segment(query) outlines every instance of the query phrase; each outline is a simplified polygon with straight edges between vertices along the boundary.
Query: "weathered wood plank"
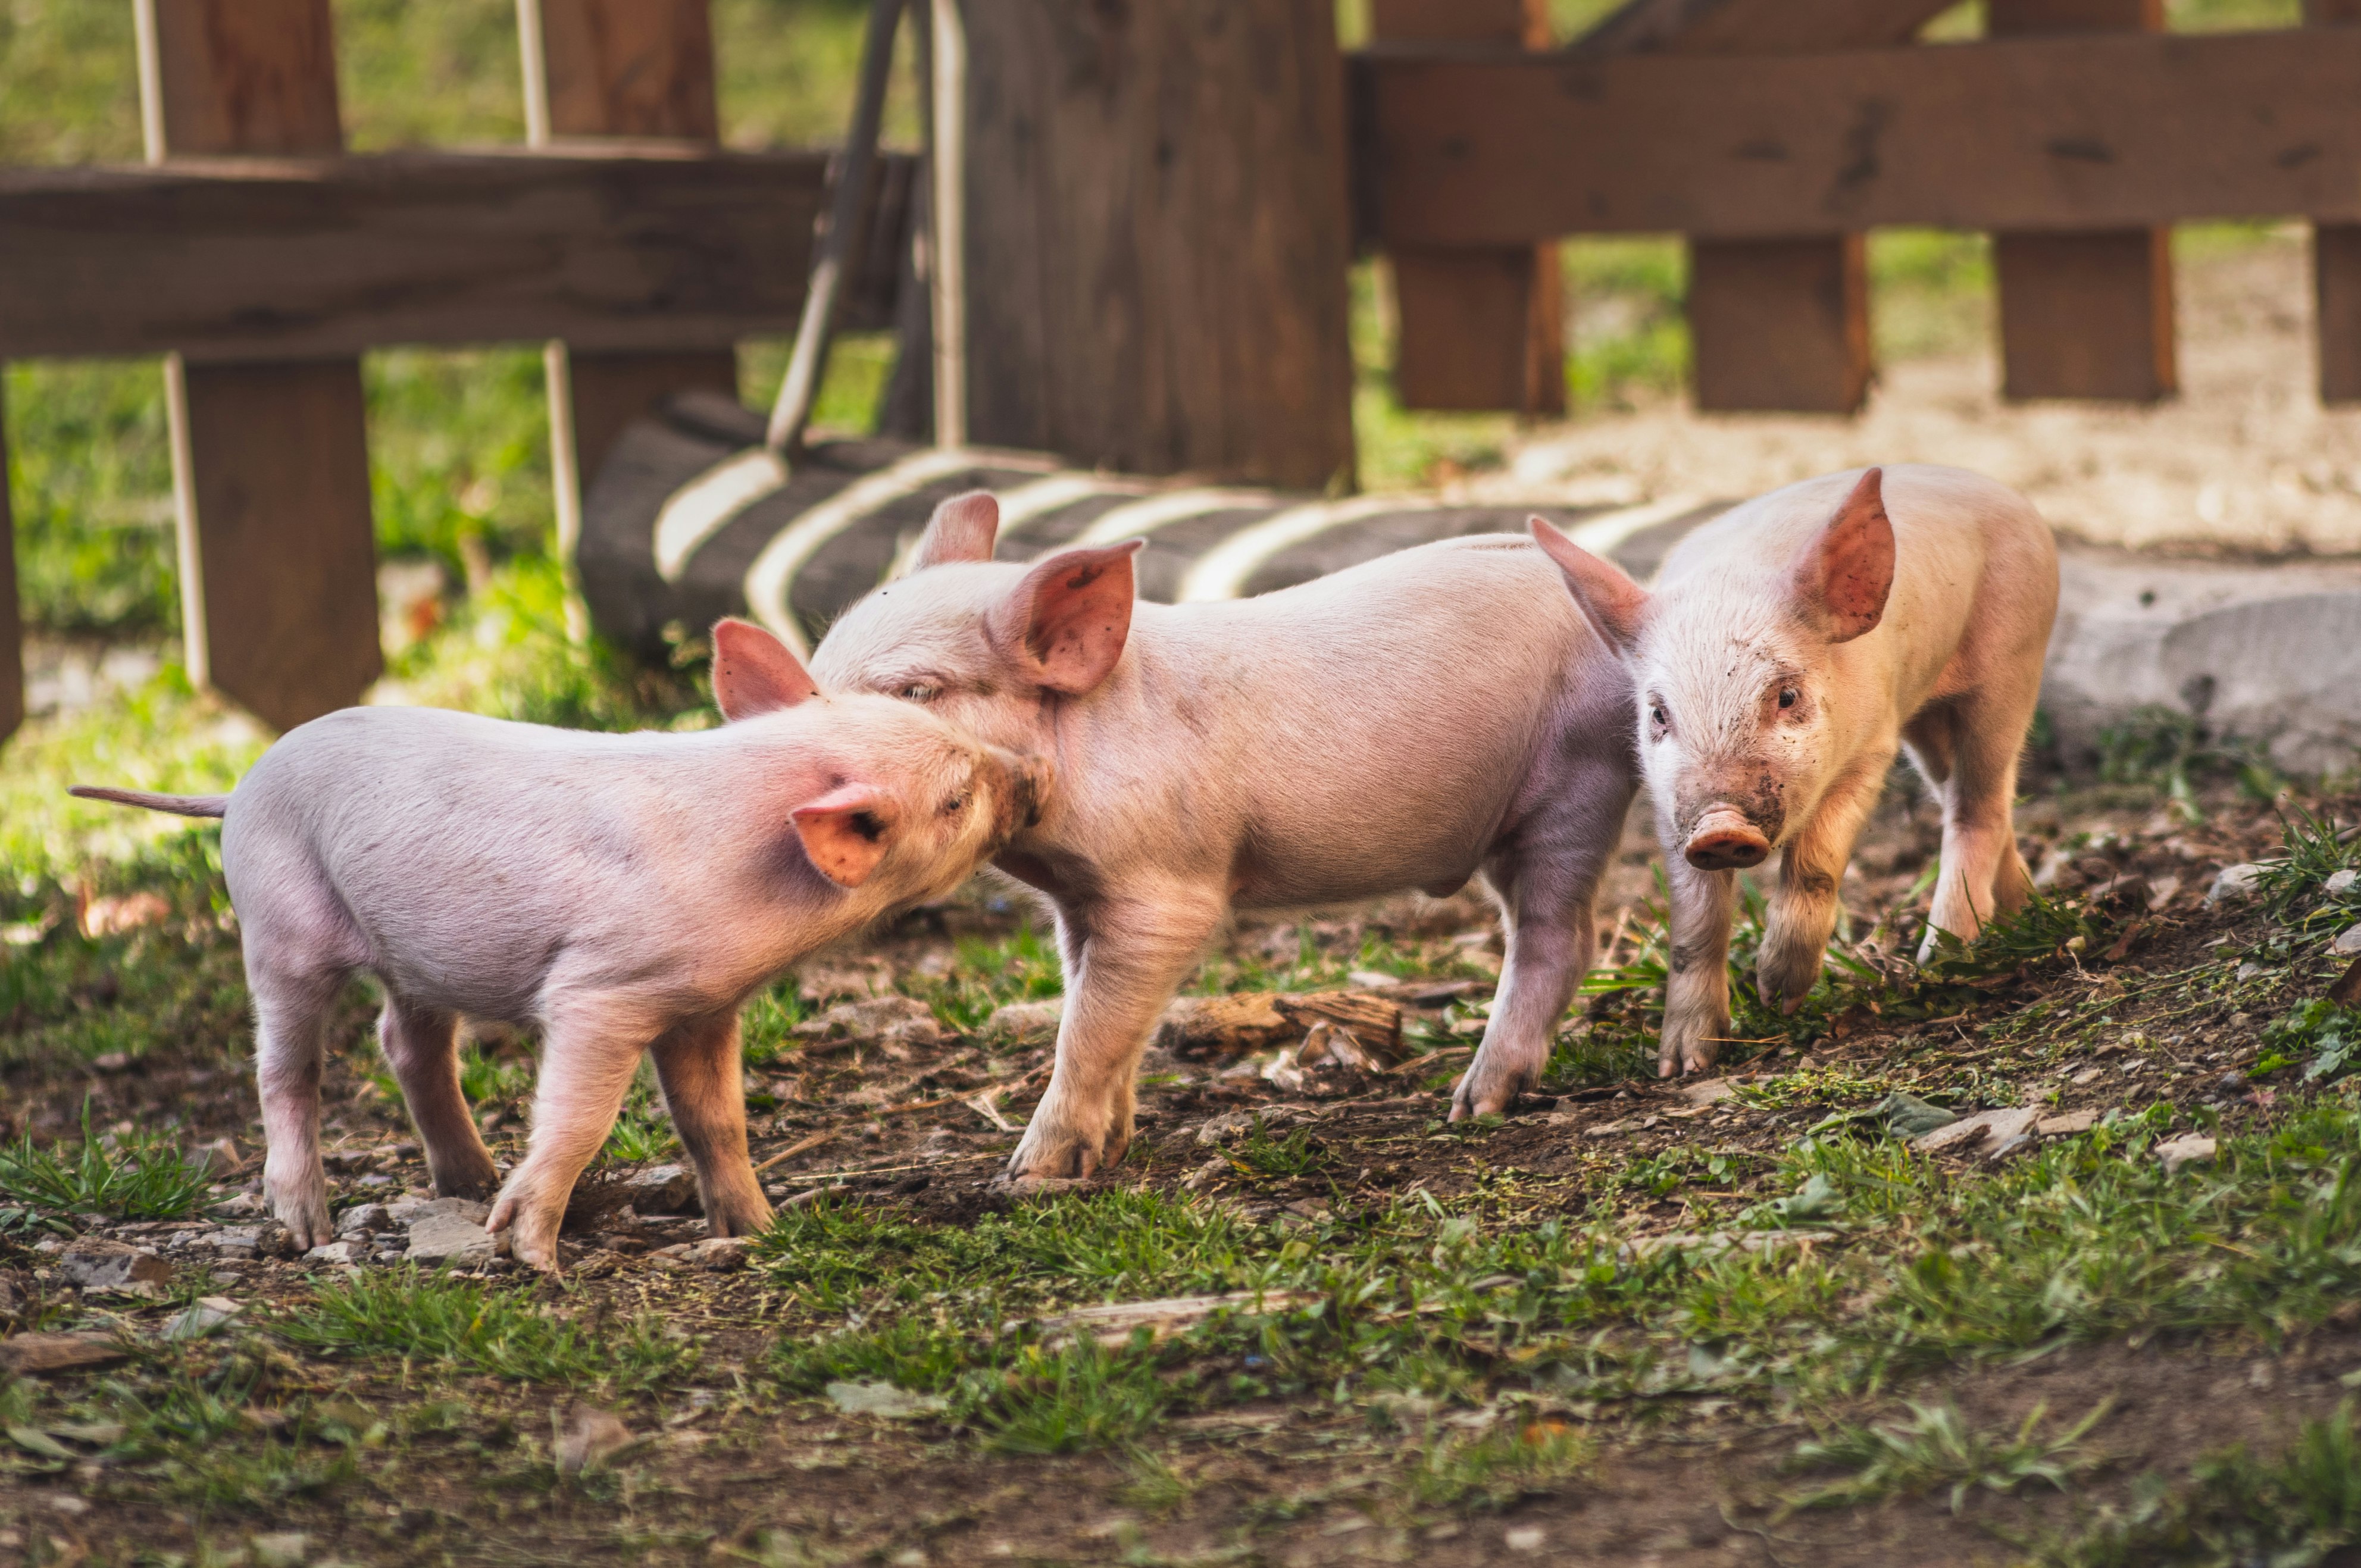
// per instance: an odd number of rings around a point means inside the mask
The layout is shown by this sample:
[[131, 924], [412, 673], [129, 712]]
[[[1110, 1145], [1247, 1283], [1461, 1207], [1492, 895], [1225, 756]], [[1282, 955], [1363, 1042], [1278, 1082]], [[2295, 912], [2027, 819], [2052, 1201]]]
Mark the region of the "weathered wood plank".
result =
[[1693, 338], [1693, 395], [1698, 409], [1714, 411], [1856, 412], [1865, 398], [1872, 363], [1866, 304], [1868, 289], [1863, 236], [1852, 233], [1832, 238], [1692, 242], [1686, 308]]
[[[1993, 236], [2005, 395], [2013, 400], [2070, 399], [2154, 401], [2178, 389], [2169, 226], [2078, 235], [2001, 234]], [[2164, 25], [2162, 0], [1988, 0], [1986, 31], [1994, 38], [2117, 31], [2161, 32]]]
[[[791, 328], [800, 306], [814, 223], [824, 197], [825, 156], [582, 152], [558, 148], [544, 153], [402, 154], [317, 160], [180, 160], [160, 168], [0, 169], [0, 354], [10, 357], [141, 355], [180, 348], [194, 357], [326, 356], [396, 343], [462, 344], [560, 337], [592, 349], [725, 345], [744, 335]], [[907, 190], [906, 180], [879, 182], [889, 197]]]
[[2319, 28], [2251, 34], [2070, 37], [1755, 59], [1643, 57], [1474, 60], [1366, 55], [1379, 236], [1388, 245], [1524, 243], [1580, 232], [1685, 232], [1708, 237], [1791, 236], [1895, 224], [2043, 232], [2144, 226], [2183, 219], [2282, 215], [2361, 220], [2361, 126], [2344, 108], [2361, 94], [2361, 29]]
[[[283, 729], [355, 702], [380, 672], [365, 409], [357, 358], [192, 367], [175, 354], [166, 367], [188, 674]], [[334, 154], [342, 150], [328, 0], [141, 0], [143, 115], [151, 161], [185, 152], [222, 155]]]
[[[1467, 250], [1416, 249], [1396, 251], [1391, 257], [1398, 333], [1394, 381], [1396, 393], [1405, 409], [1508, 411], [1532, 416], [1554, 416], [1565, 411], [1563, 282], [1556, 246], [1545, 245]], [[1382, 41], [1477, 44], [1510, 49], [1539, 49], [1551, 41], [1546, 0], [1372, 0], [1372, 38]]]
[[0, 740], [4, 740], [20, 726], [26, 715], [21, 617], [15, 565], [13, 523], [9, 492], [5, 399], [0, 397]]
[[1908, 38], [1956, 0], [1630, 0], [1578, 39], [1574, 49], [1584, 53], [1621, 54], [1668, 50], [1686, 54], [1793, 52], [1806, 49], [1875, 47]]
[[[2320, 396], [2325, 403], [2361, 401], [2361, 225], [2323, 224], [2315, 226], [2313, 252]], [[2304, 19], [2315, 27], [2361, 24], [2361, 0], [2305, 0]]]
[[968, 275], [991, 281], [970, 291], [971, 439], [1040, 450], [1140, 473], [1194, 472], [1321, 488], [1353, 467], [1346, 281], [1350, 260], [1343, 84], [1333, 7], [1320, 0], [1135, 0], [1126, 5], [978, 5], [969, 15]]

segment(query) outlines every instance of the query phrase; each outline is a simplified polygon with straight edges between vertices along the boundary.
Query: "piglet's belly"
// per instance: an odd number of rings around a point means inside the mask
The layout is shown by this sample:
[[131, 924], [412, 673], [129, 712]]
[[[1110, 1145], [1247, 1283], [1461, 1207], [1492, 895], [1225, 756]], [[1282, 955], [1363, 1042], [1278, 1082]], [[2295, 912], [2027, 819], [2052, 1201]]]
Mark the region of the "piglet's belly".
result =
[[1351, 843], [1296, 848], [1267, 861], [1251, 856], [1242, 867], [1231, 898], [1235, 907], [1266, 909], [1375, 897], [1415, 889], [1431, 892], [1454, 890], [1474, 875], [1481, 862], [1481, 845], [1417, 843], [1374, 834]]

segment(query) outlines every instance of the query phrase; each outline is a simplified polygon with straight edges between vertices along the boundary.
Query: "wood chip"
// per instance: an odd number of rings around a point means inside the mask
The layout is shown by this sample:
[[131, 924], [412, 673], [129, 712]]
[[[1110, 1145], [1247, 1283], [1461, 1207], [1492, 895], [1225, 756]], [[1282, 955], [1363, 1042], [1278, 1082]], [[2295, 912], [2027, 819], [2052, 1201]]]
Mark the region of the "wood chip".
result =
[[93, 1335], [26, 1333], [0, 1342], [0, 1367], [21, 1376], [34, 1376], [105, 1365], [127, 1359], [127, 1353], [112, 1340]]
[[811, 1135], [774, 1154], [753, 1168], [755, 1173], [759, 1176], [788, 1159], [807, 1152], [826, 1143], [836, 1135], [832, 1128]]

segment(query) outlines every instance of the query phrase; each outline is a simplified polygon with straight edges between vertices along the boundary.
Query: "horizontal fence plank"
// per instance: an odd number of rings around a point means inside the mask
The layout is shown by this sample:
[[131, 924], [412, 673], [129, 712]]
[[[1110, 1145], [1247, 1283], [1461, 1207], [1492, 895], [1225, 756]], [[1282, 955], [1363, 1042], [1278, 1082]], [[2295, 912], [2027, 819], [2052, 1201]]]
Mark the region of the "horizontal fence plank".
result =
[[[189, 160], [152, 167], [0, 168], [0, 357], [141, 355], [178, 349], [192, 360], [327, 357], [388, 344], [456, 344], [559, 338], [588, 349], [722, 347], [745, 335], [792, 329], [802, 302], [815, 218], [825, 198], [826, 154], [619, 153], [609, 141], [595, 152], [406, 153], [342, 159]], [[891, 298], [891, 277], [851, 280], [855, 298]], [[900, 200], [910, 185], [905, 170], [879, 180], [880, 202]], [[892, 270], [896, 258], [873, 250], [867, 266]], [[873, 214], [864, 231], [897, 228]]]
[[1707, 237], [1789, 237], [1894, 225], [2031, 231], [2133, 227], [2198, 218], [2295, 216], [2349, 221], [2361, 216], [2361, 126], [2348, 108], [2361, 94], [2361, 29], [2306, 28], [2245, 34], [2050, 38], [1793, 56], [1468, 59], [1375, 49], [1362, 54], [1379, 237], [1388, 245], [1511, 245], [1582, 233], [1675, 232]]

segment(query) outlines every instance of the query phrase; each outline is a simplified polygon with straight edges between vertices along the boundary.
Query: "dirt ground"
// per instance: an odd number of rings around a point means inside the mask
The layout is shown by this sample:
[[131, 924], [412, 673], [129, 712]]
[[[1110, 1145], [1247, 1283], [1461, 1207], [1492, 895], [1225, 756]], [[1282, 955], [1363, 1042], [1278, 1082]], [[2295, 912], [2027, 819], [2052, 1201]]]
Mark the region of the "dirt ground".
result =
[[[1953, 1563], [2004, 1561], [2235, 1441], [2269, 1451], [2345, 1400], [2361, 1357], [2361, 1313], [2267, 1340], [2242, 1333], [2147, 1333], [1952, 1362], [1804, 1408], [1752, 1392], [1544, 1401], [1598, 1446], [1577, 1475], [1474, 1504], [1403, 1502], [1401, 1438], [1367, 1403], [1309, 1391], [1207, 1401], [1153, 1433], [1163, 1490], [1143, 1487], [1137, 1445], [1042, 1457], [994, 1452], [953, 1422], [872, 1419], [780, 1387], [766, 1370], [776, 1346], [861, 1319], [812, 1304], [763, 1266], [708, 1273], [683, 1257], [703, 1222], [608, 1210], [571, 1231], [564, 1281], [528, 1279], [496, 1261], [476, 1276], [564, 1321], [608, 1325], [647, 1313], [703, 1347], [688, 1383], [605, 1398], [634, 1440], [620, 1458], [570, 1477], [549, 1461], [580, 1392], [395, 1356], [322, 1354], [273, 1331], [354, 1276], [398, 1271], [278, 1256], [172, 1249], [173, 1235], [255, 1222], [251, 1167], [214, 1189], [217, 1218], [84, 1229], [155, 1247], [174, 1266], [170, 1299], [143, 1302], [71, 1289], [53, 1269], [58, 1239], [0, 1234], [0, 1282], [22, 1328], [115, 1335], [146, 1376], [244, 1354], [261, 1366], [235, 1441], [267, 1442], [298, 1412], [357, 1407], [378, 1432], [335, 1478], [289, 1492], [195, 1500], [160, 1481], [171, 1465], [45, 1450], [40, 1433], [97, 1430], [60, 1419], [124, 1368], [38, 1378], [49, 1424], [0, 1453], [0, 1548], [35, 1562], [1246, 1563]], [[1770, 1162], [1829, 1114], [1860, 1111], [1894, 1081], [1971, 1106], [1993, 1098], [1996, 1072], [2050, 1115], [2156, 1106], [2214, 1117], [2224, 1136], [2267, 1127], [2314, 1095], [2285, 1073], [2254, 1080], [2259, 1023], [2320, 985], [2318, 963], [2244, 961], [2229, 985], [2223, 954], [2266, 953], [2272, 926], [2250, 905], [2202, 902], [2218, 869], [2272, 850], [2279, 820], [2260, 805], [2224, 800], [2201, 826], [2138, 790], [2033, 799], [2024, 816], [2028, 851], [2054, 889], [2109, 910], [2103, 944], [2027, 961], [1938, 1017], [1904, 1021], [1850, 1007], [1812, 1037], [1740, 1049], [1725, 1066], [1749, 1094], [1699, 1102], [1680, 1085], [1573, 1066], [1500, 1123], [1446, 1131], [1444, 1092], [1467, 1046], [1424, 1047], [1394, 1071], [1317, 1070], [1290, 1091], [1256, 1069], [1271, 1057], [1188, 1046], [1150, 1053], [1134, 1152], [1092, 1191], [1156, 1190], [1284, 1234], [1378, 1213], [1407, 1192], [1512, 1229], [1558, 1220], [1610, 1226], [1631, 1245], [1692, 1234], [1768, 1187]], [[959, 1030], [930, 1045], [869, 1039], [785, 1051], [752, 1075], [755, 1155], [783, 1207], [808, 1201], [957, 1231], [1027, 1203], [992, 1183], [1046, 1074], [1048, 1048]], [[1973, 1423], [2012, 1430], [2032, 1413], [2108, 1409], [2095, 1435], [2105, 1460], [2069, 1491], [2027, 1486], [1955, 1508], [1941, 1490], [1793, 1511], [1797, 1442], [1849, 1412], [1890, 1414], [1902, 1397], [1951, 1400]], [[184, 1117], [184, 1136], [258, 1145], [249, 1080], [218, 1043], [162, 1041], [137, 1062], [8, 1069], [7, 1121], [40, 1135]], [[1315, 950], [1343, 963], [1379, 944], [1400, 969], [1477, 980], [1497, 963], [1482, 904], [1469, 894], [1240, 924], [1206, 970], [1215, 987]], [[375, 1086], [365, 1003], [357, 996], [332, 1057], [327, 1137], [337, 1207], [425, 1194], [425, 1175], [397, 1104]], [[1024, 913], [989, 891], [910, 917], [879, 940], [806, 964], [814, 1008], [871, 985], [922, 986], [961, 963], [961, 941], [1005, 940]], [[1910, 903], [1936, 837], [1930, 807], [1894, 789], [1845, 883], [1857, 935]], [[1244, 1110], [1313, 1135], [1318, 1168], [1279, 1175], [1209, 1149], [1207, 1123]], [[1761, 1159], [1757, 1172], [1635, 1191], [1613, 1177], [1689, 1147]], [[194, 1295], [231, 1298], [245, 1310], [236, 1335], [175, 1348], [159, 1335]], [[1605, 903], [1607, 927], [1629, 934], [1644, 916], [1650, 847], [1635, 831]], [[503, 1158], [521, 1146], [513, 1101], [489, 1114]], [[1597, 1002], [1569, 1035], [1604, 1034], [1627, 997]], [[2012, 1037], [2006, 1019], [2046, 1006], [2054, 1025]], [[1444, 987], [1396, 981], [1389, 993], [1432, 1003]], [[1424, 1009], [1445, 1038], [1456, 1002]], [[1989, 1162], [1945, 1156], [1965, 1183]]]

